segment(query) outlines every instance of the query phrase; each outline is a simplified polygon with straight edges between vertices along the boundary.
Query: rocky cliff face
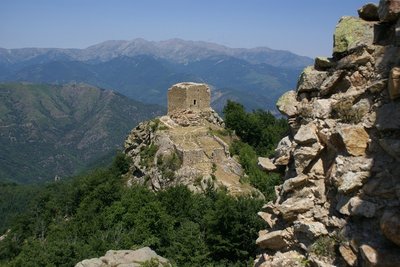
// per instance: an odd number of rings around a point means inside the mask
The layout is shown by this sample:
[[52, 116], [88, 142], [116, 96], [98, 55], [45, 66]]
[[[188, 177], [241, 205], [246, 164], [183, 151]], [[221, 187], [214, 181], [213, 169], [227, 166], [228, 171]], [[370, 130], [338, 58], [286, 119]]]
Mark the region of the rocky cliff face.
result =
[[255, 266], [400, 266], [400, 112], [400, 67], [400, 1], [381, 0], [379, 6], [368, 4], [359, 10], [359, 17], [342, 17], [334, 32], [333, 58], [317, 58], [314, 65], [305, 69], [299, 79], [297, 90], [288, 92], [281, 97], [277, 104], [279, 110], [289, 118], [291, 133], [280, 141], [273, 164], [286, 166], [284, 183], [276, 189], [278, 197], [274, 202], [267, 203], [259, 214], [266, 222], [267, 229], [260, 231], [257, 243], [262, 249]]
[[226, 131], [222, 120], [214, 110], [209, 110], [196, 112], [188, 109], [183, 109], [165, 116], [139, 124], [130, 134], [125, 141], [125, 153], [132, 160], [130, 170], [127, 175], [128, 184], [136, 183], [143, 184], [156, 191], [180, 184], [187, 185], [193, 192], [202, 192], [211, 186], [215, 188], [224, 187], [232, 194], [255, 194], [261, 196], [261, 193], [247, 184], [241, 183], [240, 179], [243, 174], [243, 170], [238, 162], [230, 156], [229, 147], [232, 137]]

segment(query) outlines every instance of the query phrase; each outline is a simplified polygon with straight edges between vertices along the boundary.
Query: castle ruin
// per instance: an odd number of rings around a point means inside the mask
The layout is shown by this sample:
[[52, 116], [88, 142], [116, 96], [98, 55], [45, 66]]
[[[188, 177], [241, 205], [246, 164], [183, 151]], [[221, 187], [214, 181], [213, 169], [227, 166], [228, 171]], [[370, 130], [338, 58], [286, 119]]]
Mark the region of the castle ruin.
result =
[[200, 83], [187, 82], [183, 82], [174, 85], [168, 89], [168, 114], [171, 114], [180, 110], [190, 110], [198, 112], [199, 111], [206, 111], [210, 110], [210, 102], [211, 98], [210, 93], [210, 88], [206, 84]]

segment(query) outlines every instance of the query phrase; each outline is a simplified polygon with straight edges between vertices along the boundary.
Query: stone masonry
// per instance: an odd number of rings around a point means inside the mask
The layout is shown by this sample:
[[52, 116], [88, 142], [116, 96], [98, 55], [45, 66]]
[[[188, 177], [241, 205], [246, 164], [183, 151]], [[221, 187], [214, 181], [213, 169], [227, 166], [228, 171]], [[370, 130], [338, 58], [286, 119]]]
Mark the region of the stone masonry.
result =
[[173, 85], [168, 91], [168, 115], [178, 111], [186, 110], [197, 111], [210, 111], [210, 88], [205, 84], [196, 83], [190, 82], [184, 82]]

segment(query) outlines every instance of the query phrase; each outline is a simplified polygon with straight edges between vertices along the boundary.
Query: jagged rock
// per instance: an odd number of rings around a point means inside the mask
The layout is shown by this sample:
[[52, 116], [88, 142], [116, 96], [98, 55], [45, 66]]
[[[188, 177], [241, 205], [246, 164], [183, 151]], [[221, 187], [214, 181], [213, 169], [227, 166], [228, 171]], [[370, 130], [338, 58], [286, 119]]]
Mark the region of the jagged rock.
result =
[[321, 71], [315, 70], [313, 66], [310, 66], [303, 70], [303, 71], [301, 75], [300, 76], [297, 87], [297, 92], [300, 93], [304, 92], [317, 91], [319, 90], [321, 85], [326, 78], [328, 74], [326, 71]]
[[375, 204], [365, 200], [363, 200], [357, 196], [352, 198], [351, 198], [349, 202], [349, 210], [351, 215], [367, 217], [368, 218], [374, 217], [376, 212], [376, 206]]
[[275, 157], [274, 164], [277, 165], [286, 165], [289, 163], [291, 155], [292, 147], [292, 143], [290, 140], [288, 136], [282, 138], [280, 142], [278, 144], [276, 149], [275, 150]]
[[339, 192], [347, 194], [352, 192], [362, 187], [364, 181], [369, 177], [370, 173], [368, 172], [348, 172], [341, 176], [340, 179], [338, 190]]
[[298, 102], [296, 99], [297, 95], [295, 91], [289, 91], [285, 93], [278, 99], [278, 100], [276, 105], [279, 111], [283, 114], [289, 117], [295, 116], [297, 113], [297, 108]]
[[272, 215], [274, 214], [263, 212], [258, 212], [257, 214], [267, 223], [270, 228], [273, 228], [275, 225], [277, 220], [276, 216]]
[[339, 251], [341, 255], [346, 262], [349, 266], [356, 266], [357, 264], [357, 256], [350, 247], [351, 246], [341, 244], [339, 247]]
[[323, 96], [327, 96], [325, 95], [331, 94], [337, 91], [345, 91], [351, 86], [351, 82], [347, 79], [344, 79], [346, 75], [346, 72], [342, 70], [337, 70], [339, 71], [336, 71], [331, 75], [325, 79], [323, 83], [321, 84], [320, 93]]
[[275, 171], [277, 168], [272, 161], [268, 158], [262, 157], [258, 157], [258, 165], [262, 170], [269, 171]]
[[360, 18], [369, 21], [379, 21], [378, 6], [372, 3], [369, 3], [358, 9], [358, 14]]
[[294, 231], [296, 232], [300, 232], [304, 233], [312, 239], [322, 235], [327, 235], [328, 233], [327, 229], [326, 228], [323, 223], [312, 221], [295, 221], [294, 224]]
[[152, 250], [148, 247], [146, 247], [136, 250], [109, 250], [103, 257], [86, 260], [80, 262], [75, 265], [75, 267], [112, 267], [116, 266], [135, 267], [139, 267], [143, 265], [143, 263], [151, 261], [154, 258], [158, 264], [157, 266], [171, 266], [168, 260], [158, 255]]
[[336, 130], [338, 134], [339, 134], [347, 152], [351, 155], [356, 156], [363, 156], [365, 155], [369, 140], [369, 134], [365, 131], [364, 127], [357, 125], [348, 125], [342, 124], [337, 126]]
[[353, 189], [357, 189], [361, 186], [363, 181], [370, 176], [370, 172], [373, 165], [373, 161], [371, 158], [359, 157], [346, 157], [341, 155], [336, 157], [335, 162], [335, 168], [331, 174], [332, 179], [337, 181], [337, 186], [342, 187], [341, 191], [346, 193], [352, 191]]
[[329, 117], [332, 111], [332, 104], [336, 101], [334, 101], [330, 99], [317, 99], [312, 102], [312, 107], [314, 118], [325, 119]]
[[[370, 62], [374, 62], [374, 60], [372, 56], [367, 50], [363, 49], [359, 49], [354, 52], [346, 56], [339, 60], [338, 64], [338, 68], [341, 69], [354, 69], [356, 66], [360, 66], [365, 65]], [[354, 80], [354, 76], [352, 80], [352, 85], [354, 86], [358, 86], [362, 84], [361, 82], [355, 83]], [[357, 72], [356, 72], [352, 75], [356, 74], [358, 75], [358, 79], [363, 78], [365, 78]]]
[[395, 21], [399, 18], [400, 8], [400, 2], [396, 0], [380, 0], [379, 6], [378, 9], [379, 18], [381, 22], [390, 22]]
[[382, 232], [386, 237], [388, 239], [399, 246], [400, 246], [400, 214], [398, 210], [386, 210], [383, 215], [380, 222], [380, 227]]
[[278, 250], [286, 247], [288, 244], [286, 240], [290, 239], [291, 233], [287, 230], [280, 230], [276, 231], [270, 232], [261, 236], [256, 240], [256, 244], [259, 246], [263, 248], [273, 249]]
[[277, 207], [279, 211], [284, 219], [290, 221], [296, 219], [297, 215], [301, 213], [303, 213], [311, 209], [314, 205], [314, 197], [312, 196], [307, 196], [309, 197], [301, 198], [290, 198], [286, 200], [281, 204]]
[[392, 100], [396, 99], [400, 97], [400, 67], [394, 67], [390, 72], [389, 80], [388, 84], [388, 88], [390, 97]]
[[321, 151], [322, 147], [319, 143], [315, 143], [311, 146], [300, 146], [296, 147], [293, 153], [294, 160], [296, 172], [297, 174], [301, 174], [305, 168], [307, 168], [311, 162], [315, 159], [319, 152]]
[[278, 251], [273, 256], [269, 256], [265, 254], [263, 255], [262, 259], [263, 260], [256, 263], [255, 266], [260, 267], [304, 267], [305, 257], [296, 251], [292, 250], [293, 251], [288, 251], [283, 253]]
[[336, 27], [334, 35], [334, 44], [333, 53], [341, 53], [346, 52], [360, 46], [369, 46], [373, 44], [373, 39], [374, 33], [373, 28], [373, 24], [365, 21], [361, 19], [352, 17], [342, 17]]
[[336, 66], [336, 61], [335, 63], [332, 59], [325, 57], [316, 57], [315, 60], [314, 67], [315, 69], [320, 71], [324, 71], [328, 69], [332, 68]]
[[308, 182], [308, 176], [306, 175], [301, 174], [301, 175], [285, 180], [285, 181], [282, 186], [283, 193], [284, 192], [289, 192], [296, 188], [301, 186]]
[[317, 130], [314, 124], [312, 123], [310, 123], [306, 125], [302, 125], [294, 137], [294, 141], [299, 144], [302, 145], [309, 145], [314, 143], [318, 141], [318, 137], [316, 133], [316, 129]]

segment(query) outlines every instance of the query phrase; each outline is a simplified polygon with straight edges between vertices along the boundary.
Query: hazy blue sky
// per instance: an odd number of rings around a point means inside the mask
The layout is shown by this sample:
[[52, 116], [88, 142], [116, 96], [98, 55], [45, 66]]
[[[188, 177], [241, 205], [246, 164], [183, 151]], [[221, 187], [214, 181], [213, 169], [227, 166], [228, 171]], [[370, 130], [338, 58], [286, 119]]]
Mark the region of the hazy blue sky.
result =
[[[0, 48], [41, 47], [83, 48], [107, 40], [130, 40], [139, 37], [155, 41], [176, 38], [214, 42], [232, 47], [249, 47], [265, 46], [276, 49], [289, 50], [299, 54], [314, 57], [318, 55], [331, 56], [333, 30], [341, 15], [357, 15], [357, 9], [368, 1], [355, 0], [201, 0], [195, 1], [185, 0], [32, 0], [0, 0]], [[370, 1], [377, 4], [378, 0]]]

